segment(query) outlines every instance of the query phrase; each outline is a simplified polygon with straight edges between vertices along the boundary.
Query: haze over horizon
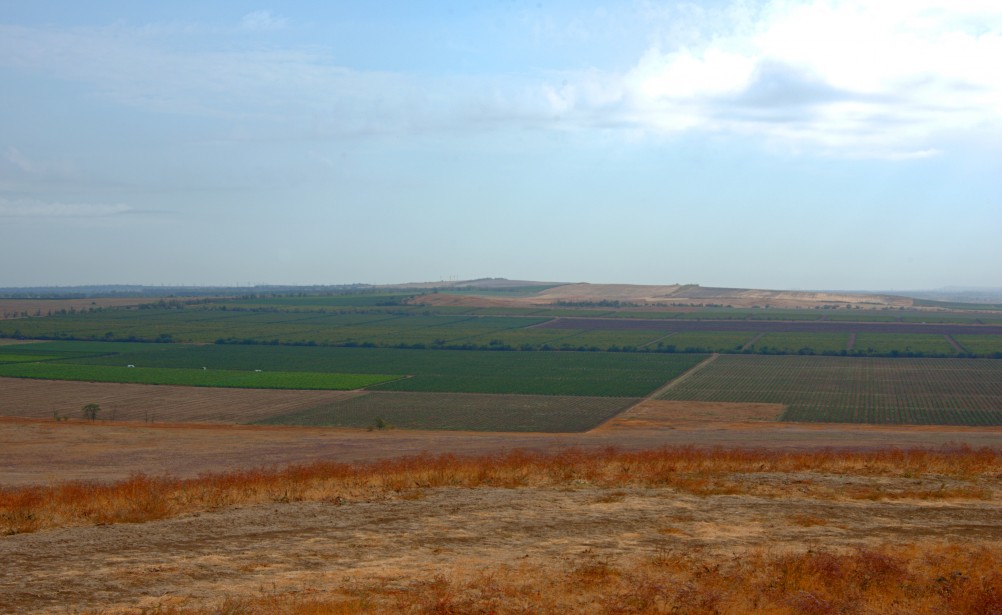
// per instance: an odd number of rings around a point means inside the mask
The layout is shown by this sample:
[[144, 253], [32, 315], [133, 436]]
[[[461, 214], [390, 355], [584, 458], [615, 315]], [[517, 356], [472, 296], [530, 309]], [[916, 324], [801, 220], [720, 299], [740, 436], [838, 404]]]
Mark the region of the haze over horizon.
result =
[[201, 285], [391, 283], [496, 277], [515, 279], [782, 289], [894, 290], [1002, 286], [1002, 70], [1002, 5], [993, 2], [768, 0], [744, 2], [580, 2], [404, 3], [238, 2], [146, 4], [42, 1], [5, 5], [0, 19], [0, 220], [0, 287], [117, 284]]

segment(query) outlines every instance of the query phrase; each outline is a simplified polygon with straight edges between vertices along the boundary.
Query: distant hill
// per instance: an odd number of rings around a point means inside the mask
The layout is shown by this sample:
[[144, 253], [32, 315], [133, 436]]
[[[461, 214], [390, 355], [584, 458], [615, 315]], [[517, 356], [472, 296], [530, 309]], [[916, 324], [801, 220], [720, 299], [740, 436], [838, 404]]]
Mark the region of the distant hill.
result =
[[[874, 308], [914, 307], [915, 301], [909, 297], [886, 294], [849, 293], [828, 291], [795, 291], [704, 287], [694, 284], [648, 285], [575, 283], [571, 284], [551, 284], [509, 281], [509, 287], [523, 289], [536, 284], [542, 287], [538, 291], [505, 298], [496, 293], [479, 298], [475, 292], [464, 292], [460, 298], [449, 294], [450, 290], [470, 289], [483, 281], [469, 281], [448, 287], [432, 286], [440, 292], [432, 295], [423, 295], [414, 301], [418, 303], [441, 305], [479, 305], [482, 298], [484, 305], [607, 305], [713, 305], [741, 307], [809, 308], [827, 306], [856, 306]], [[504, 288], [505, 284], [497, 284], [495, 288]]]

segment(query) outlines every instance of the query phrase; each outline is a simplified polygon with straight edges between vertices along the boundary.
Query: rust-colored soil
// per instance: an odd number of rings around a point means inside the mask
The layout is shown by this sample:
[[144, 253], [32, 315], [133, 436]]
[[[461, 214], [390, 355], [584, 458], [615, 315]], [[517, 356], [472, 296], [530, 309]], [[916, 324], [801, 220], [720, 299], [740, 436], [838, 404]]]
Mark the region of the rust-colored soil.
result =
[[318, 406], [359, 394], [351, 391], [311, 391], [216, 388], [36, 380], [0, 377], [0, 415], [33, 418], [51, 418], [55, 417], [82, 418], [81, 409], [85, 404], [96, 403], [102, 406], [98, 418], [103, 420], [185, 423], [197, 422], [244, 423]]
[[787, 407], [781, 404], [712, 402], [672, 401], [649, 399], [641, 402], [599, 427], [594, 431], [626, 431], [671, 429], [682, 423], [738, 423], [752, 421], [775, 421]]

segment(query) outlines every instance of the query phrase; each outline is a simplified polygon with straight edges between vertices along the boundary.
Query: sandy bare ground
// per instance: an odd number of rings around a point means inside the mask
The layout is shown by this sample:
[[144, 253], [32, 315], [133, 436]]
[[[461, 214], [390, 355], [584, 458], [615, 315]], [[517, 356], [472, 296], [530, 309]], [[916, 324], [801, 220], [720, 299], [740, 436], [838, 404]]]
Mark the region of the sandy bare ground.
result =
[[[330, 591], [365, 585], [390, 586], [428, 581], [438, 575], [459, 578], [502, 566], [564, 567], [592, 561], [615, 565], [662, 552], [701, 550], [713, 558], [734, 558], [751, 549], [835, 549], [852, 545], [891, 543], [998, 545], [1002, 540], [999, 500], [976, 500], [879, 502], [798, 497], [797, 481], [858, 484], [868, 478], [796, 474], [746, 478], [751, 481], [773, 481], [789, 492], [784, 498], [737, 495], [697, 496], [659, 488], [604, 489], [584, 484], [562, 488], [525, 488], [433, 489], [358, 501], [279, 503], [221, 510], [150, 523], [71, 528], [0, 538], [0, 611], [26, 613], [98, 609], [104, 614], [172, 604], [215, 604], [229, 596], [253, 596], [261, 592]], [[920, 480], [871, 478], [886, 487], [889, 479], [913, 485]]]

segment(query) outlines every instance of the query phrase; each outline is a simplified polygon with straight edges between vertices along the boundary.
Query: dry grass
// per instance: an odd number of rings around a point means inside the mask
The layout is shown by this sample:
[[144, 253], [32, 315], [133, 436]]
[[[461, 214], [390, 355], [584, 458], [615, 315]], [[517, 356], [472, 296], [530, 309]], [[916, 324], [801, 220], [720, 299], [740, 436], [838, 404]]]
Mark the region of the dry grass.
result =
[[757, 552], [726, 560], [712, 559], [697, 553], [664, 552], [624, 566], [591, 557], [552, 569], [533, 565], [498, 567], [404, 584], [343, 582], [297, 592], [227, 600], [212, 607], [166, 606], [151, 612], [161, 615], [194, 615], [261, 612], [288, 615], [397, 612], [439, 614], [462, 613], [653, 613], [761, 613], [784, 614], [888, 613], [992, 615], [1002, 613], [1002, 550], [985, 548], [888, 546], [861, 548], [842, 553], [824, 550], [784, 554]]
[[[423, 456], [356, 465], [327, 462], [215, 474], [188, 479], [136, 475], [127, 480], [110, 484], [72, 482], [48, 486], [0, 489], [0, 534], [27, 533], [47, 528], [91, 524], [136, 523], [239, 504], [302, 501], [340, 502], [389, 496], [421, 497], [417, 492], [429, 488], [593, 486], [613, 489], [630, 485], [671, 489], [700, 496], [742, 494], [764, 497], [789, 497], [792, 484], [802, 496], [820, 499], [988, 499], [994, 496], [991, 486], [1002, 477], [1002, 451], [962, 448], [940, 451], [914, 450], [790, 452], [724, 449], [669, 448], [652, 451], [626, 452], [610, 449], [600, 452], [571, 451], [553, 455], [518, 452], [485, 457]], [[846, 487], [839, 481], [822, 479], [842, 476], [877, 480], [882, 477], [905, 478], [917, 486], [892, 488], [868, 483]], [[807, 472], [813, 480], [801, 478]]]

